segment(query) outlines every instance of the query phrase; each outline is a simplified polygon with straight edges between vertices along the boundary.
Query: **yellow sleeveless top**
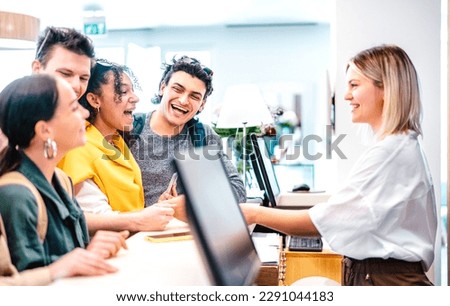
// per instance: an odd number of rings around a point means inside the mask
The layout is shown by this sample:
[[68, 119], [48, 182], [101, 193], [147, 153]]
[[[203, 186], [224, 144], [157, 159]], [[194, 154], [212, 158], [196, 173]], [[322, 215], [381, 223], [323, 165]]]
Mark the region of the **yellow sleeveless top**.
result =
[[93, 124], [86, 123], [86, 132], [87, 142], [84, 146], [72, 150], [67, 153], [57, 166], [63, 170], [71, 177], [74, 185], [82, 182], [88, 179], [92, 179], [99, 188], [106, 196], [110, 205], [114, 211], [128, 212], [139, 210], [144, 208], [144, 194], [140, 169], [124, 140], [119, 134], [114, 136], [114, 145], [110, 144]]

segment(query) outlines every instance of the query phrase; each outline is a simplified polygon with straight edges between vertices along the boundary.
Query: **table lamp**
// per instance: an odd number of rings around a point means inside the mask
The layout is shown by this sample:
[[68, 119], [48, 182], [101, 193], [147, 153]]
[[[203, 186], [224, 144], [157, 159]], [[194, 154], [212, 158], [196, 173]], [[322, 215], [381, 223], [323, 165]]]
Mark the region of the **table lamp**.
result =
[[246, 189], [246, 145], [247, 127], [262, 126], [260, 125], [272, 123], [273, 119], [269, 109], [265, 102], [261, 92], [257, 85], [253, 84], [241, 84], [228, 87], [225, 92], [224, 99], [218, 118], [216, 125], [217, 128], [243, 128], [243, 182]]

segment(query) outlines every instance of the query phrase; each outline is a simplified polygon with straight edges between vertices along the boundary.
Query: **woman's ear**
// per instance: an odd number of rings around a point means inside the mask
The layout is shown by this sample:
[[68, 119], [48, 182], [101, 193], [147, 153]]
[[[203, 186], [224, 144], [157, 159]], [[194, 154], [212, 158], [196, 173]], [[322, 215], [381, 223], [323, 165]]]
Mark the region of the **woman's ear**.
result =
[[53, 139], [54, 138], [53, 131], [52, 127], [45, 121], [43, 120], [41, 120], [37, 122], [34, 129], [35, 130], [35, 134], [37, 138], [43, 141], [45, 141], [50, 138], [51, 139]]
[[86, 99], [91, 106], [91, 107], [95, 109], [99, 109], [101, 106], [101, 104], [98, 98], [94, 93], [90, 92], [86, 94]]

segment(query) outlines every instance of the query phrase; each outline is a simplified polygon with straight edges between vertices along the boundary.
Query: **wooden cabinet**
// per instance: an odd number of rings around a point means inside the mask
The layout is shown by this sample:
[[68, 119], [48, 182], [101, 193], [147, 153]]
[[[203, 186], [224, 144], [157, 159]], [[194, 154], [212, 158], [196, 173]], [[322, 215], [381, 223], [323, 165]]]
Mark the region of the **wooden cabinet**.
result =
[[278, 264], [274, 265], [262, 265], [258, 276], [255, 282], [256, 285], [261, 286], [278, 286], [279, 266]]
[[286, 249], [280, 254], [279, 275], [279, 285], [290, 285], [301, 278], [313, 276], [320, 276], [329, 278], [341, 284], [342, 284], [342, 256], [334, 252], [325, 249], [321, 252], [299, 252], [289, 251]]

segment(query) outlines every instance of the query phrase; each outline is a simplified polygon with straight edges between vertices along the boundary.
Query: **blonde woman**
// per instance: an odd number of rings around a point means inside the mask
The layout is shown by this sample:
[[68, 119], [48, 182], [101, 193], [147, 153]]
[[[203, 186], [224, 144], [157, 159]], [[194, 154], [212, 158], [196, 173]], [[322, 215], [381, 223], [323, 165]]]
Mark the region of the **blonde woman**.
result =
[[405, 51], [394, 45], [383, 45], [362, 51], [349, 61], [346, 72], [347, 90], [344, 98], [351, 105], [352, 122], [369, 124], [376, 136], [376, 143], [364, 153], [354, 167], [345, 185], [325, 203], [321, 203], [308, 210], [301, 211], [279, 210], [241, 204], [248, 223], [258, 223], [291, 235], [322, 235], [334, 251], [344, 255], [344, 285], [432, 285], [425, 274], [434, 261], [434, 246], [437, 228], [437, 218], [434, 188], [427, 162], [420, 144], [421, 128], [420, 124], [421, 108], [418, 80], [415, 68]]

